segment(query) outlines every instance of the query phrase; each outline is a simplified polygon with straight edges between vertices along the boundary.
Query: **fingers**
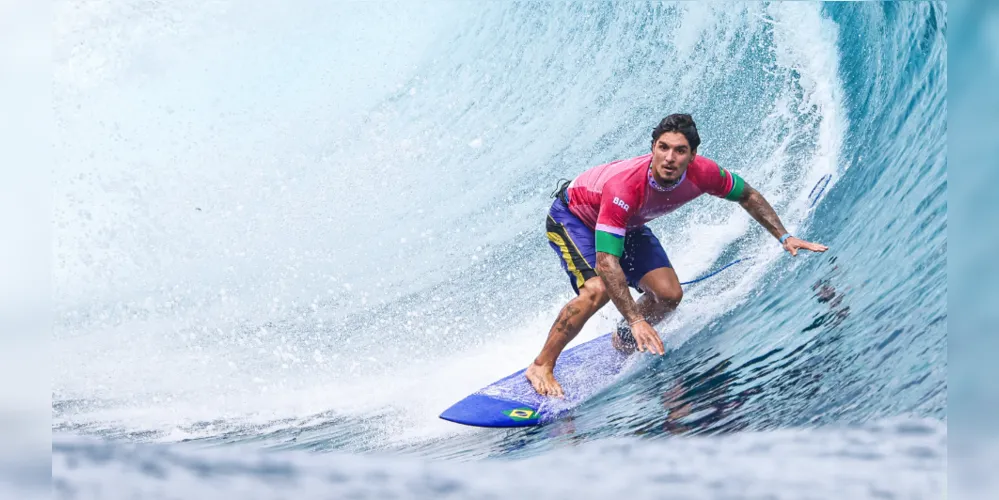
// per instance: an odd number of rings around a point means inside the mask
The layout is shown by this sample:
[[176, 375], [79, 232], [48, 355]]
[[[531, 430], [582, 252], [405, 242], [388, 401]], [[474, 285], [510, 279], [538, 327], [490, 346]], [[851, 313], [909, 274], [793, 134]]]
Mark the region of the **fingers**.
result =
[[657, 354], [661, 355], [664, 354], [664, 349], [662, 345], [661, 339], [658, 338], [658, 335], [651, 335], [644, 339], [644, 343], [649, 353]]
[[636, 334], [636, 338], [638, 345], [638, 350], [645, 353], [647, 348], [649, 353], [652, 353], [660, 355], [664, 355], [664, 346], [661, 339], [656, 335], [650, 335], [646, 333], [639, 337]]
[[817, 252], [824, 252], [829, 249], [827, 246], [820, 244], [806, 241], [791, 237], [785, 242], [783, 246], [786, 251], [790, 252], [792, 256], [797, 256], [797, 250], [802, 249]]
[[795, 248], [809, 250], [815, 252], [825, 252], [829, 248], [825, 245], [821, 244], [807, 241], [803, 240], [794, 239], [798, 241], [791, 243], [790, 238], [785, 247], [790, 251]]
[[817, 252], [825, 252], [828, 248], [827, 246], [819, 244], [808, 242], [803, 242], [802, 244], [797, 246], [797, 248], [805, 249], [810, 251]]

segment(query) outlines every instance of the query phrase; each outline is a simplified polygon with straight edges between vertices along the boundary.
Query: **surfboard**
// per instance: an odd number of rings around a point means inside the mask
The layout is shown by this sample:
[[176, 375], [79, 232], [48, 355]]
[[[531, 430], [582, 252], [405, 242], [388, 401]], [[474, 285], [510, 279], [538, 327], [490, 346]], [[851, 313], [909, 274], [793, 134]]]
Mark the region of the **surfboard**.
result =
[[[495, 428], [536, 426], [559, 419], [585, 400], [612, 384], [625, 367], [630, 356], [615, 350], [610, 341], [611, 332], [566, 350], [559, 357], [554, 373], [564, 392], [563, 399], [538, 395], [524, 375], [526, 367], [475, 392], [446, 409], [439, 417], [445, 420], [464, 425]], [[688, 286], [708, 279], [741, 262], [749, 261], [752, 257], [744, 257], [731, 262], [699, 278], [681, 283], [682, 286]]]
[[456, 403], [439, 415], [441, 419], [464, 425], [495, 428], [536, 426], [556, 420], [570, 411], [580, 403], [610, 385], [625, 366], [629, 356], [613, 349], [609, 333], [563, 351], [553, 372], [563, 388], [564, 397], [557, 398], [538, 395], [524, 375], [526, 368], [486, 386]]

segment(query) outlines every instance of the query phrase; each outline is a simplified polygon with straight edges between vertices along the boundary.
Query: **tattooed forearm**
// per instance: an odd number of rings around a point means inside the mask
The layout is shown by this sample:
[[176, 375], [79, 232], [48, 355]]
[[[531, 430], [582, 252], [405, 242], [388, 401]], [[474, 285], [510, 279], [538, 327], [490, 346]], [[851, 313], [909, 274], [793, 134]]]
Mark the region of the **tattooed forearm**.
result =
[[618, 258], [612, 255], [597, 251], [597, 269], [598, 273], [605, 283], [609, 297], [624, 317], [630, 323], [642, 318], [634, 301], [628, 289], [628, 284]]
[[747, 185], [742, 197], [739, 201], [740, 205], [759, 223], [770, 232], [773, 236], [777, 238], [786, 233], [786, 231], [779, 218], [771, 206], [763, 196], [757, 191]]

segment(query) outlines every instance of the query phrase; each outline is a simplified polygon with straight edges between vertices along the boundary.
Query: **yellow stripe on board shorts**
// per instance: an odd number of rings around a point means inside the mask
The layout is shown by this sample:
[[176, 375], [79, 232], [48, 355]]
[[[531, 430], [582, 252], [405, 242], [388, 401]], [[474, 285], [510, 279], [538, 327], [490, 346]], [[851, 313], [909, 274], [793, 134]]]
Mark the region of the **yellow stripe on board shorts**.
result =
[[597, 276], [596, 272], [585, 258], [574, 241], [569, 235], [566, 227], [549, 216], [546, 223], [547, 236], [550, 241], [557, 249], [573, 282], [576, 291], [583, 287], [585, 282], [591, 278]]
[[555, 232], [547, 232], [548, 239], [558, 246], [562, 253], [562, 257], [571, 273], [575, 276], [577, 288], [582, 288], [585, 279], [581, 271], [576, 268], [571, 252], [562, 236]]

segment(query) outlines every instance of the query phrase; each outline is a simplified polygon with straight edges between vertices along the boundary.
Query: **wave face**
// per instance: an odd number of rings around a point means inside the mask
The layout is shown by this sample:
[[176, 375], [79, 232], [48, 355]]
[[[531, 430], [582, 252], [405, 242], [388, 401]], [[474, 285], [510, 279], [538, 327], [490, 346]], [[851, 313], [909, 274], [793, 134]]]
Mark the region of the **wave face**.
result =
[[[177, 1], [167, 5], [126, 2], [57, 3], [54, 53], [58, 172], [54, 200], [55, 313], [52, 430], [64, 440], [52, 453], [72, 463], [89, 460], [73, 436], [94, 436], [113, 442], [142, 442], [173, 449], [226, 445], [265, 451], [296, 450], [413, 455], [424, 459], [559, 458], [566, 472], [594, 456], [557, 453], [569, 443], [604, 443], [696, 435], [734, 465], [743, 435], [764, 447], [801, 432], [819, 455], [829, 429], [902, 418], [946, 436], [934, 423], [946, 421], [946, 6], [939, 3], [721, 4], [490, 2], [302, 2], [286, 5]], [[693, 114], [703, 141], [699, 153], [738, 173], [767, 197], [792, 233], [830, 246], [828, 253], [788, 256], [737, 204], [705, 197], [652, 224], [683, 282], [741, 257], [749, 259], [689, 288], [679, 311], [658, 328], [670, 349], [662, 359], [647, 359], [563, 421], [540, 428], [496, 432], [459, 427], [436, 418], [457, 399], [531, 362], [557, 312], [572, 293], [541, 228], [556, 183], [596, 164], [646, 153], [653, 125], [672, 111]], [[583, 330], [575, 344], [607, 332], [619, 315], [608, 305]], [[75, 490], [74, 466], [59, 471], [64, 494]], [[870, 471], [898, 464], [874, 452]], [[381, 472], [391, 476], [408, 468], [386, 459]], [[776, 444], [760, 458], [788, 459]], [[943, 437], [925, 453], [945, 454]]]

